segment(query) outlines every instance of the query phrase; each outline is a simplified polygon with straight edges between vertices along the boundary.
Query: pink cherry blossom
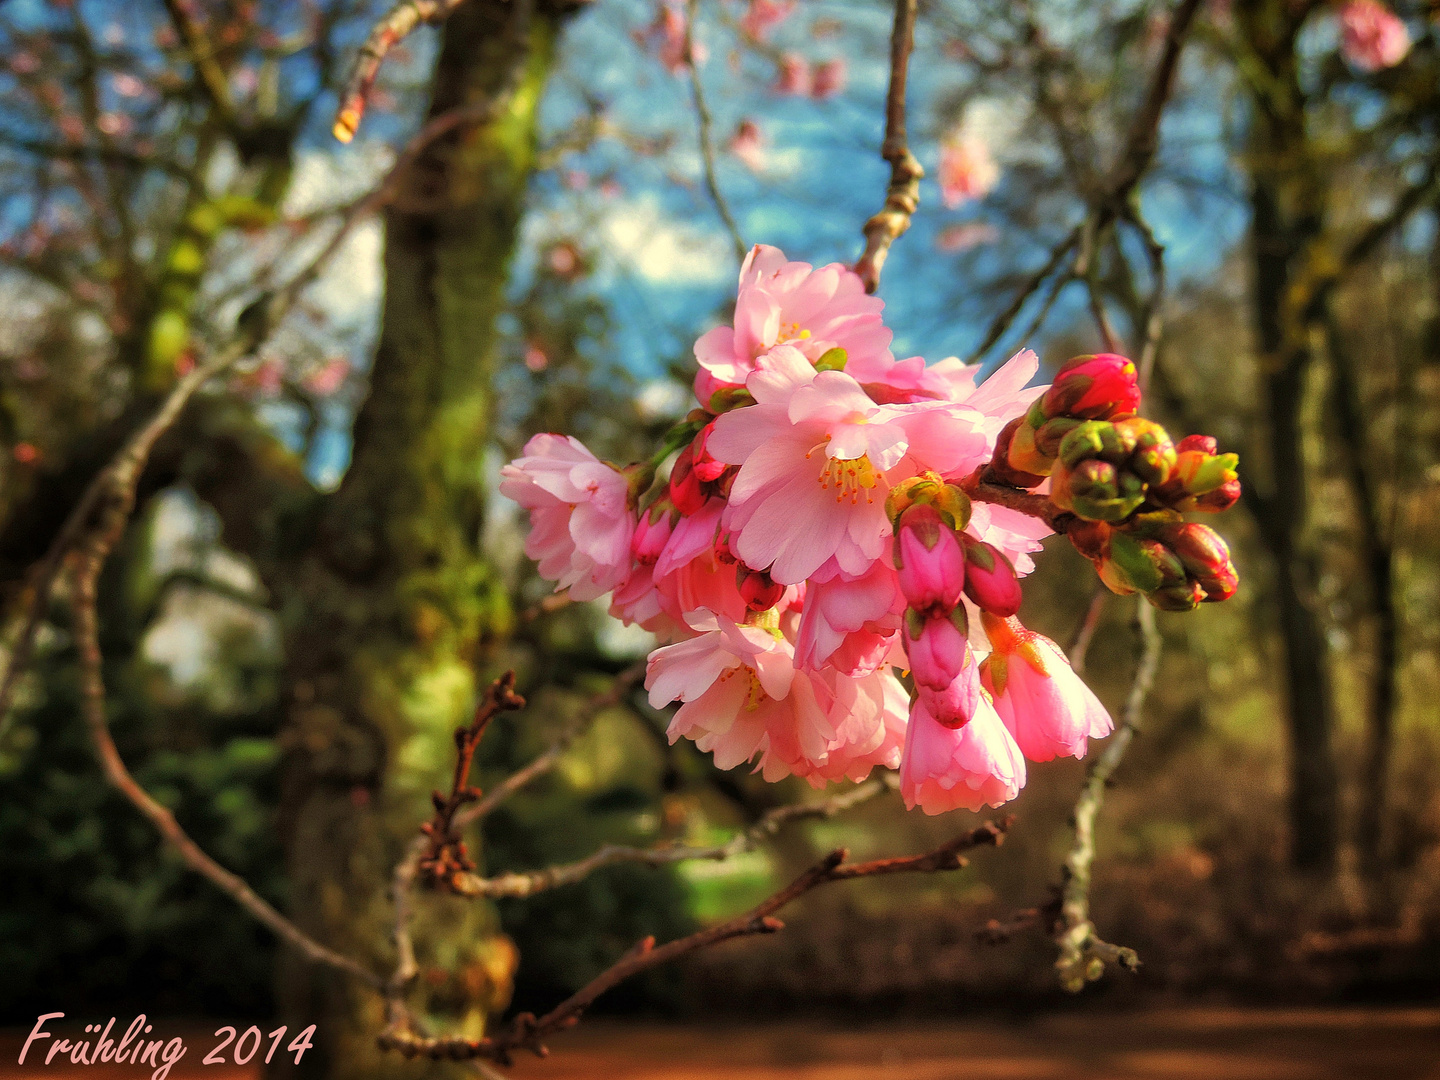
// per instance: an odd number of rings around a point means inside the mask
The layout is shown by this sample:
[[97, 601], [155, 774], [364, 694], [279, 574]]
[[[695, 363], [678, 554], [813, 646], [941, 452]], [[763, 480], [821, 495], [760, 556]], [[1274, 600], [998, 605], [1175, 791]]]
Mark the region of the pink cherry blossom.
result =
[[[696, 341], [695, 355], [704, 375], [720, 385], [741, 386], [755, 368], [756, 359], [778, 345], [791, 344], [812, 363], [837, 346], [846, 350], [848, 364], [862, 364], [868, 359], [886, 363], [892, 359], [888, 348], [892, 334], [880, 321], [884, 302], [866, 294], [860, 276], [837, 262], [815, 269], [808, 263], [787, 261], [780, 249], [757, 244], [747, 256], [740, 270], [734, 325], [715, 328]], [[710, 392], [702, 392], [697, 382], [697, 395], [704, 406], [710, 402]]]
[[817, 63], [814, 67], [811, 88], [811, 95], [817, 99], [824, 99], [843, 92], [848, 80], [848, 68], [844, 57], [838, 57]]
[[1000, 170], [993, 158], [988, 144], [976, 135], [960, 132], [948, 138], [941, 146], [938, 174], [943, 205], [953, 209], [968, 201], [984, 198], [996, 184], [1000, 176]]
[[1396, 66], [1408, 55], [1412, 42], [1405, 24], [1384, 4], [1376, 0], [1346, 0], [1340, 11], [1342, 37], [1341, 50], [1346, 60], [1354, 67], [1363, 72], [1373, 72]]
[[713, 753], [716, 766], [725, 770], [755, 759], [766, 780], [777, 780], [824, 757], [837, 737], [809, 676], [795, 672], [790, 646], [778, 632], [763, 627], [738, 625], [729, 619], [701, 616], [692, 623], [699, 636], [654, 650], [647, 662], [646, 684], [652, 706], [658, 709], [675, 700], [682, 702], [667, 731], [672, 743], [683, 737], [692, 739], [701, 750]]
[[739, 27], [744, 34], [758, 41], [764, 41], [768, 38], [770, 31], [790, 17], [796, 6], [794, 0], [750, 0], [746, 12], [739, 21]]
[[1098, 699], [1073, 670], [1064, 654], [1053, 641], [1023, 627], [1017, 618], [1002, 619], [984, 615], [984, 626], [994, 649], [981, 668], [982, 683], [993, 696], [995, 708], [1024, 755], [1035, 762], [1062, 756], [1084, 757], [1088, 739], [1107, 736], [1113, 728], [1113, 720]]
[[1026, 781], [1025, 760], [987, 695], [983, 695], [971, 721], [956, 729], [939, 724], [918, 700], [912, 708], [900, 768], [901, 793], [908, 809], [918, 808], [932, 816], [955, 809], [980, 810], [984, 805], [998, 806], [1014, 798]]
[[758, 124], [750, 119], [742, 119], [738, 123], [728, 143], [728, 148], [747, 168], [756, 173], [763, 172], [766, 165], [765, 138]]
[[884, 553], [891, 529], [883, 505], [890, 485], [884, 474], [901, 463], [909, 441], [896, 408], [876, 405], [853, 379], [839, 371], [816, 371], [797, 348], [779, 345], [745, 383], [758, 404], [721, 415], [708, 447], [719, 460], [741, 465], [730, 492], [729, 523], [734, 551], [750, 568], [768, 569], [777, 582], [792, 584], [803, 580], [833, 556], [845, 573], [860, 574]]
[[500, 492], [530, 511], [531, 529], [525, 544], [526, 555], [538, 561], [541, 577], [557, 582], [557, 591], [568, 589], [573, 600], [592, 600], [623, 585], [631, 570], [631, 542], [635, 523], [629, 482], [624, 474], [597, 459], [582, 443], [570, 436], [538, 434], [526, 444], [523, 456], [502, 468]]
[[864, 676], [891, 660], [904, 603], [898, 589], [894, 572], [882, 558], [860, 575], [844, 575], [833, 562], [819, 569], [807, 582], [795, 648], [797, 664], [813, 671], [827, 665], [848, 676]]
[[982, 222], [966, 222], [945, 227], [936, 235], [935, 248], [942, 253], [955, 253], [975, 247], [996, 243], [1000, 237], [999, 230], [991, 224]]
[[823, 786], [825, 781], [846, 778], [857, 782], [865, 779], [875, 766], [893, 769], [899, 766], [907, 726], [908, 696], [899, 680], [887, 669], [878, 669], [859, 677], [846, 676], [831, 667], [812, 676], [818, 702], [825, 710], [835, 734], [821, 758], [798, 762], [793, 771], [816, 787]]
[[812, 91], [813, 75], [808, 59], [794, 52], [785, 52], [780, 59], [778, 76], [771, 89], [778, 93], [788, 95], [809, 95]]

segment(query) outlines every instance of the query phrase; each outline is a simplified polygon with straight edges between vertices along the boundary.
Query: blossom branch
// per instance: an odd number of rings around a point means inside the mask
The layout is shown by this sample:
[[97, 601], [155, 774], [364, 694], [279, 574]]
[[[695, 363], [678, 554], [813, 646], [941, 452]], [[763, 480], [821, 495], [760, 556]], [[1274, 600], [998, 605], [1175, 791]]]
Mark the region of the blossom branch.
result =
[[694, 57], [694, 29], [700, 0], [687, 0], [683, 47], [683, 61], [688, 69], [697, 122], [697, 131], [702, 160], [705, 185], [713, 203], [731, 239], [738, 261], [744, 262], [748, 249], [726, 201], [721, 193], [716, 176], [714, 147], [712, 133], [712, 120], [703, 91], [702, 83]]
[[847, 851], [838, 849], [751, 910], [732, 919], [657, 947], [651, 937], [643, 939], [604, 972], [541, 1018], [525, 1012], [516, 1017], [506, 1031], [477, 1040], [422, 1037], [406, 1029], [393, 1027], [380, 1035], [380, 1045], [409, 1057], [422, 1056], [437, 1060], [467, 1060], [483, 1058], [509, 1065], [515, 1052], [524, 1049], [542, 1057], [546, 1052], [545, 1039], [576, 1024], [586, 1009], [609, 989], [642, 971], [735, 938], [778, 932], [784, 925], [774, 914], [813, 889], [831, 882], [899, 873], [950, 871], [968, 865], [962, 853], [983, 846], [999, 846], [1010, 821], [1001, 822], [989, 822], [926, 854], [846, 864]]
[[883, 208], [865, 223], [863, 230], [867, 247], [853, 269], [863, 280], [867, 294], [876, 292], [890, 247], [908, 228], [919, 203], [919, 182], [925, 172], [908, 147], [905, 94], [917, 12], [917, 0], [896, 0], [891, 46], [891, 65], [886, 107], [886, 128], [881, 157], [892, 165], [891, 177]]

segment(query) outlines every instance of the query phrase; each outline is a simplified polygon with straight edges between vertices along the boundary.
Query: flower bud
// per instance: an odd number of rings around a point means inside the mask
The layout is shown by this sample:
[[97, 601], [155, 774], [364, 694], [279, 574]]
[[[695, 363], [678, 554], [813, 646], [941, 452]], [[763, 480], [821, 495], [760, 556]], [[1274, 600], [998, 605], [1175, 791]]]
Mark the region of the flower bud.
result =
[[1201, 512], [1222, 512], [1231, 508], [1239, 501], [1242, 493], [1241, 483], [1238, 478], [1227, 482], [1219, 487], [1196, 497], [1192, 509]]
[[1161, 504], [1182, 511], [1199, 509], [1214, 512], [1230, 508], [1240, 496], [1240, 486], [1237, 473], [1238, 457], [1234, 454], [1213, 454], [1209, 448], [1216, 446], [1214, 439], [1207, 436], [1189, 436], [1177, 446], [1176, 464], [1169, 480], [1155, 490], [1154, 499]]
[[902, 481], [891, 490], [885, 501], [885, 511], [893, 527], [897, 527], [900, 516], [909, 508], [917, 503], [935, 507], [950, 527], [959, 531], [969, 524], [971, 513], [970, 498], [959, 488], [946, 483], [936, 472], [926, 472]]
[[1112, 419], [1126, 417], [1138, 412], [1140, 396], [1135, 367], [1129, 359], [1115, 354], [1098, 354], [1075, 357], [1061, 365], [1051, 386], [1041, 400], [1045, 418], [1064, 416], [1082, 419]]
[[657, 561], [672, 532], [678, 514], [667, 498], [661, 498], [639, 517], [631, 542], [632, 555], [643, 565], [652, 565]]
[[1053, 464], [1053, 455], [1046, 455], [1039, 450], [1035, 440], [1035, 428], [1028, 416], [1011, 431], [1010, 440], [1005, 449], [1005, 461], [1013, 469], [1019, 472], [1043, 477], [1049, 475]]
[[1052, 477], [1051, 500], [1058, 506], [1088, 520], [1111, 522], [1122, 521], [1137, 509], [1145, 499], [1145, 485], [1138, 477], [1127, 471], [1121, 471], [1108, 462], [1092, 458], [1080, 461], [1073, 471], [1058, 462]]
[[[1165, 582], [1158, 563], [1163, 557], [1174, 561], [1172, 571], [1178, 567], [1178, 576], [1183, 577], [1183, 565], [1161, 544], [1153, 540], [1137, 538], [1127, 533], [1112, 531], [1105, 546], [1104, 554], [1098, 566], [1101, 579], [1112, 591], [1123, 595], [1138, 592], [1150, 593]], [[1177, 575], [1172, 572], [1169, 576], [1173, 579]]]
[[701, 482], [713, 482], [719, 480], [721, 476], [730, 466], [716, 459], [708, 453], [706, 446], [709, 436], [713, 433], [715, 422], [711, 420], [697, 435], [693, 443], [693, 470]]
[[1226, 542], [1210, 527], [1196, 523], [1183, 523], [1162, 529], [1157, 538], [1179, 558], [1187, 574], [1200, 587], [1205, 602], [1218, 602], [1233, 596], [1238, 586], [1238, 577]]
[[946, 686], [936, 689], [917, 682], [917, 701], [934, 720], [948, 728], [957, 729], [967, 724], [975, 715], [981, 705], [983, 693], [979, 669], [966, 642], [964, 661], [957, 676]]
[[956, 679], [970, 655], [967, 638], [969, 621], [962, 605], [948, 613], [936, 613], [926, 617], [912, 608], [906, 611], [905, 646], [916, 685], [942, 691]]
[[1052, 458], [1058, 456], [1060, 444], [1069, 433], [1077, 427], [1087, 422], [1069, 417], [1057, 417], [1045, 421], [1034, 433], [1034, 443], [1040, 453]]
[[1022, 592], [1018, 577], [1008, 558], [992, 545], [963, 535], [966, 566], [964, 585], [965, 594], [985, 612], [1003, 617], [1015, 615], [1021, 606]]
[[753, 571], [737, 562], [737, 587], [749, 610], [755, 612], [766, 611], [776, 606], [784, 596], [786, 586], [775, 582], [766, 571]]
[[1021, 426], [1028, 428], [1022, 415], [1010, 420], [998, 435], [989, 470], [994, 479], [1017, 488], [1032, 488], [1041, 484], [1048, 471], [1048, 463], [1046, 473], [1037, 474], [1018, 469], [1010, 464], [1009, 455], [1015, 434]]
[[688, 516], [696, 513], [704, 507], [707, 497], [701, 489], [701, 480], [694, 472], [693, 465], [694, 443], [682, 449], [673, 466], [669, 482], [669, 497], [671, 502], [682, 515]]
[[1110, 542], [1110, 534], [1113, 530], [1102, 521], [1086, 521], [1082, 520], [1064, 531], [1076, 551], [1092, 562], [1097, 562], [1105, 557], [1105, 545]]
[[1177, 451], [1168, 433], [1161, 425], [1139, 417], [1134, 417], [1117, 423], [1117, 428], [1130, 436], [1133, 446], [1128, 463], [1130, 470], [1148, 485], [1163, 485], [1169, 478], [1177, 465]]
[[1074, 426], [1059, 443], [1056, 457], [1067, 467], [1073, 469], [1081, 462], [1088, 459], [1100, 459], [1118, 467], [1126, 463], [1135, 447], [1134, 433], [1116, 424], [1104, 421], [1087, 421]]
[[965, 576], [965, 555], [957, 535], [932, 504], [915, 503], [902, 513], [897, 522], [894, 545], [894, 561], [901, 590], [911, 608], [924, 613], [934, 610], [949, 611], [959, 604]]

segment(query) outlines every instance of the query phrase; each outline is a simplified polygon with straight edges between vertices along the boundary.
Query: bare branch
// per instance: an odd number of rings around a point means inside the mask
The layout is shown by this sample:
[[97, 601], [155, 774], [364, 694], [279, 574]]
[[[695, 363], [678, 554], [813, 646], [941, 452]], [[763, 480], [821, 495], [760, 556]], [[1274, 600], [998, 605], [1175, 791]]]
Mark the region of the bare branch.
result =
[[1143, 596], [1137, 598], [1137, 621], [1141, 637], [1141, 655], [1119, 726], [1090, 769], [1073, 813], [1075, 839], [1064, 865], [1060, 916], [1057, 940], [1061, 954], [1055, 963], [1063, 988], [1078, 992], [1087, 981], [1099, 978], [1108, 962], [1133, 970], [1140, 962], [1133, 950], [1109, 944], [1099, 938], [1089, 914], [1089, 891], [1095, 852], [1095, 823], [1104, 799], [1104, 791], [1140, 726], [1145, 702], [1157, 673], [1163, 640], [1156, 626], [1154, 609]]
[[185, 833], [170, 810], [156, 800], [135, 781], [118, 752], [108, 728], [96, 601], [97, 582], [106, 560], [123, 533], [133, 506], [140, 473], [156, 440], [170, 425], [196, 390], [234, 361], [237, 350], [233, 349], [192, 372], [177, 386], [161, 409], [96, 481], [98, 494], [90, 497], [98, 518], [85, 532], [74, 573], [74, 625], [81, 665], [83, 710], [90, 736], [108, 781], [147, 817], [188, 866], [205, 877], [307, 959], [346, 971], [379, 990], [384, 984], [380, 977], [350, 958], [341, 955], [313, 940], [253, 891], [246, 882], [217, 863]]
[[896, 0], [891, 46], [891, 70], [886, 106], [886, 130], [880, 155], [893, 167], [883, 208], [862, 226], [867, 246], [854, 268], [863, 280], [867, 294], [876, 291], [890, 247], [908, 228], [919, 203], [919, 182], [925, 171], [909, 149], [906, 128], [906, 88], [917, 10], [917, 0]]
[[192, 17], [187, 0], [165, 0], [165, 7], [178, 35], [188, 51], [198, 82], [225, 124], [232, 125], [236, 119], [234, 103], [231, 97], [228, 77], [216, 57], [214, 49], [202, 26]]
[[457, 750], [451, 793], [446, 797], [436, 790], [432, 795], [436, 813], [431, 821], [421, 825], [421, 831], [429, 840], [417, 863], [417, 869], [433, 884], [458, 891], [457, 882], [476, 867], [469, 858], [455, 822], [455, 816], [461, 807], [480, 798], [480, 789], [469, 786], [468, 779], [475, 752], [491, 720], [501, 712], [522, 709], [525, 700], [514, 692], [515, 673], [509, 670], [493, 682], [477, 705], [472, 723], [467, 727], [457, 729], [454, 734]]
[[1110, 591], [1103, 583], [1098, 583], [1093, 592], [1085, 614], [1077, 627], [1067, 651], [1067, 656], [1073, 670], [1080, 674], [1084, 672], [1089, 647], [1099, 626]]
[[380, 1045], [409, 1057], [423, 1056], [438, 1060], [466, 1060], [484, 1058], [508, 1065], [515, 1051], [526, 1050], [542, 1056], [546, 1053], [544, 1039], [575, 1025], [585, 1010], [608, 989], [644, 970], [734, 938], [777, 932], [784, 925], [774, 914], [810, 890], [830, 882], [908, 872], [936, 872], [960, 869], [967, 861], [961, 852], [1002, 843], [1009, 822], [988, 823], [927, 854], [846, 865], [846, 851], [838, 848], [790, 884], [744, 914], [656, 948], [653, 938], [644, 938], [607, 970], [541, 1018], [527, 1013], [517, 1016], [507, 1031], [477, 1040], [420, 1037], [405, 1028], [390, 1028], [380, 1036]]
[[333, 130], [334, 137], [343, 144], [352, 141], [362, 120], [375, 79], [386, 56], [396, 45], [421, 24], [440, 24], [465, 0], [402, 0], [373, 27], [365, 43], [359, 51], [353, 73], [341, 97]]
[[[1080, 238], [1081, 228], [1077, 226], [1063, 239], [1053, 247], [1045, 263], [1032, 274], [1017, 291], [1010, 304], [993, 321], [981, 343], [972, 353], [967, 361], [968, 365], [976, 363], [1004, 336], [1028, 300], [1059, 267], [1063, 259], [1074, 249]], [[1057, 288], [1052, 294], [1047, 308], [1058, 292]]]
[[469, 896], [491, 898], [511, 898], [526, 897], [554, 888], [578, 882], [602, 867], [619, 863], [632, 863], [656, 866], [696, 860], [722, 861], [755, 848], [790, 821], [813, 817], [828, 818], [894, 788], [897, 782], [891, 773], [884, 779], [873, 779], [832, 797], [814, 802], [785, 805], [771, 810], [756, 823], [724, 843], [705, 847], [678, 845], [655, 848], [640, 848], [618, 845], [606, 845], [580, 861], [525, 873], [509, 873], [486, 879], [470, 874], [455, 883], [456, 891]]
[[743, 263], [748, 249], [725, 199], [720, 191], [716, 177], [711, 115], [707, 106], [697, 65], [694, 60], [694, 29], [700, 0], [687, 0], [683, 48], [683, 60], [688, 69], [697, 120], [698, 138], [702, 158], [704, 178], [707, 190], [730, 236], [738, 261]]
[[645, 664], [640, 662], [624, 670], [613, 679], [609, 688], [591, 698], [585, 705], [577, 721], [571, 725], [538, 757], [494, 787], [472, 806], [460, 811], [455, 817], [454, 828], [459, 830], [487, 815], [517, 791], [551, 770], [601, 711], [619, 703], [634, 684], [645, 674]]

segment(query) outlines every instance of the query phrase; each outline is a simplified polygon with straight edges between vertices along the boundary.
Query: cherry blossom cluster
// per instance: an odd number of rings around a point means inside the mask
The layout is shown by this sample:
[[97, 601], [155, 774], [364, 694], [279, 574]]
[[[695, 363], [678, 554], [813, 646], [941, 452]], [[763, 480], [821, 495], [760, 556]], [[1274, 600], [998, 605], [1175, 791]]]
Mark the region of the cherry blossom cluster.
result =
[[[648, 658], [646, 686], [655, 708], [678, 702], [668, 736], [691, 739], [724, 770], [750, 762], [771, 781], [795, 774], [818, 787], [837, 779], [862, 780], [877, 766], [899, 770], [904, 801], [929, 813], [1002, 804], [1019, 793], [1029, 761], [1084, 755], [1088, 740], [1111, 732], [1112, 719], [1054, 643], [1020, 624], [1021, 586], [1044, 537], [1061, 528], [1096, 562], [1103, 581], [1118, 592], [1143, 591], [1163, 607], [1188, 586], [1194, 599], [1222, 599], [1234, 591], [1233, 569], [1219, 536], [1183, 521], [1181, 510], [1215, 509], [1236, 492], [1233, 455], [1216, 455], [1213, 440], [1172, 444], [1161, 428], [1134, 416], [1139, 400], [1133, 365], [1119, 357], [1084, 357], [1066, 364], [1053, 386], [1032, 386], [1039, 360], [1023, 351], [977, 385], [978, 367], [893, 357], [879, 299], [866, 295], [859, 276], [839, 264], [815, 268], [758, 245], [742, 266], [733, 324], [712, 329], [695, 343], [697, 408], [672, 430], [653, 460], [621, 468], [603, 462], [571, 436], [538, 434], [503, 472], [501, 491], [531, 513], [526, 548], [542, 575], [580, 601], [611, 595], [610, 613], [655, 633], [663, 643]], [[673, 458], [667, 480], [654, 477]]]

